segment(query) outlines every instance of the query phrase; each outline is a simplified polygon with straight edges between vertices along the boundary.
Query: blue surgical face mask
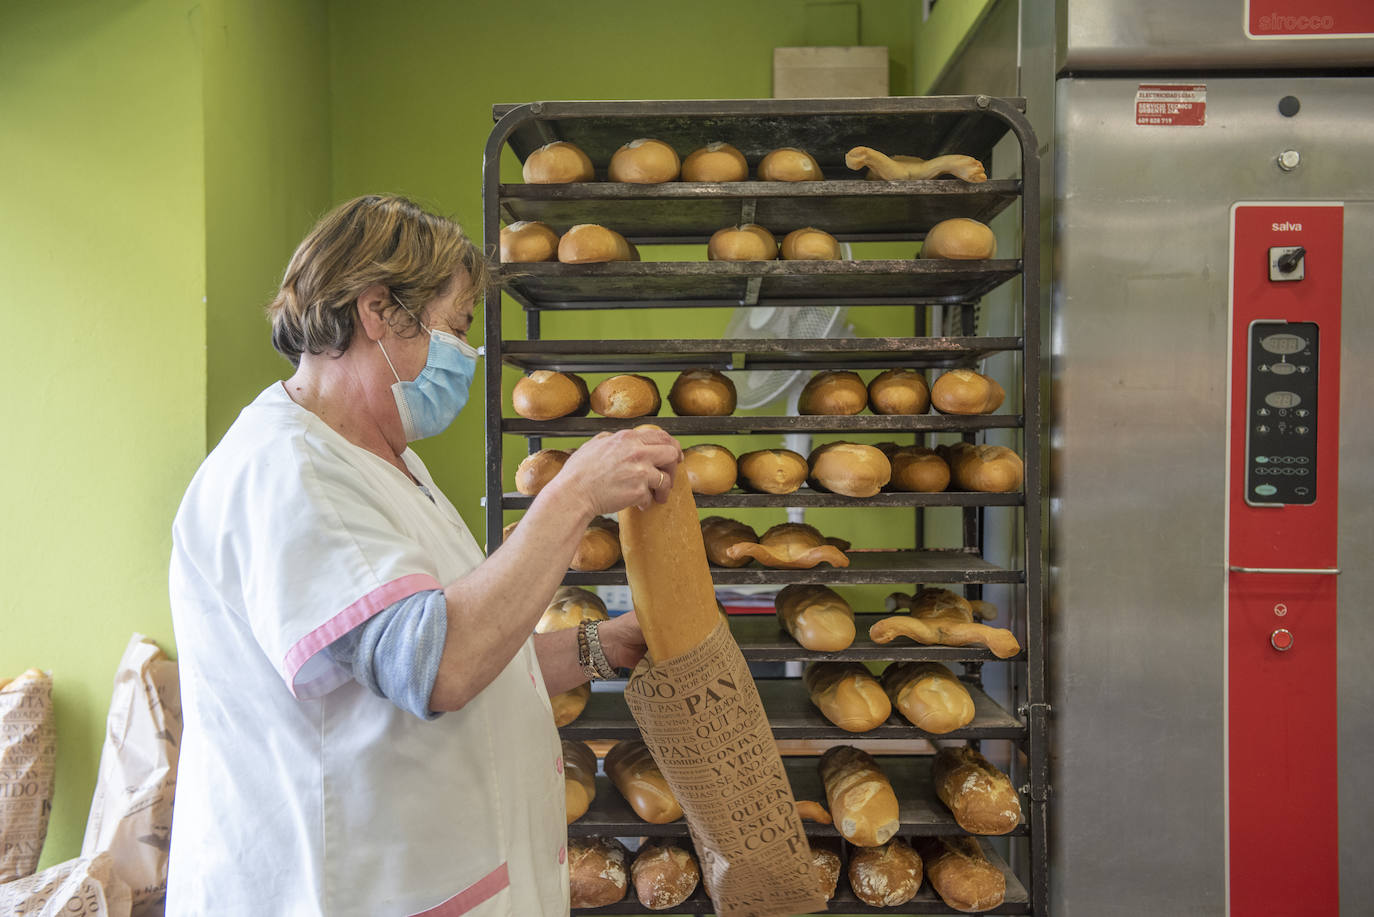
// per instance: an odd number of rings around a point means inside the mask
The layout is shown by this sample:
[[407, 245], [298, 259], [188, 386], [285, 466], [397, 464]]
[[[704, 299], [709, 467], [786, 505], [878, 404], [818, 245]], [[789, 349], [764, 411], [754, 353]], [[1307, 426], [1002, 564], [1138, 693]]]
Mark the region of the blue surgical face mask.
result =
[[383, 354], [397, 379], [392, 389], [407, 442], [437, 435], [445, 430], [464, 408], [475, 373], [477, 350], [451, 333], [425, 328], [431, 338], [425, 367], [414, 381], [402, 381], [379, 341]]

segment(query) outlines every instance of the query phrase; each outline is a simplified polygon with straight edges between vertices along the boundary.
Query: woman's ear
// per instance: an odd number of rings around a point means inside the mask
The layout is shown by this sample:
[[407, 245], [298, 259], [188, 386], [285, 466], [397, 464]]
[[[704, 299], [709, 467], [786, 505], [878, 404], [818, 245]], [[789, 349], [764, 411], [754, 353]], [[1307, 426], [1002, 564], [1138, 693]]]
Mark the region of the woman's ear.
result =
[[370, 340], [380, 340], [385, 334], [389, 326], [386, 316], [388, 311], [395, 305], [388, 288], [381, 284], [375, 284], [366, 288], [357, 298], [355, 306], [361, 331]]

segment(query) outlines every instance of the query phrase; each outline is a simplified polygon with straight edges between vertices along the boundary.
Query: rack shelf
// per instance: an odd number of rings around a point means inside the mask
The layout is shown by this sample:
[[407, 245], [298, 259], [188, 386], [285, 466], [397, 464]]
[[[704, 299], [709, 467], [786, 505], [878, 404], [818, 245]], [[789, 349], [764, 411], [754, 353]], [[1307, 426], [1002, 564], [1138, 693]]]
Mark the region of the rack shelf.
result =
[[[925, 646], [903, 639], [887, 644], [873, 643], [868, 636], [869, 628], [888, 614], [855, 614], [856, 637], [851, 647], [835, 652], [819, 652], [805, 649], [780, 627], [775, 614], [735, 614], [730, 616], [731, 631], [747, 661], [754, 662], [803, 661], [928, 661], [945, 663], [997, 661], [997, 657], [984, 647]], [[1023, 652], [1012, 659], [1023, 659]]]
[[[954, 550], [932, 550], [874, 551], [852, 550], [848, 552], [850, 567], [834, 568], [824, 565], [807, 569], [780, 569], [764, 567], [753, 562], [739, 568], [711, 567], [712, 581], [718, 585], [750, 585], [824, 582], [834, 586], [899, 583], [957, 584], [1018, 583], [1024, 581], [1024, 571], [1001, 568], [974, 555]], [[570, 571], [563, 581], [570, 585], [624, 585], [627, 581], [622, 564], [604, 571], [588, 572]]]
[[1018, 414], [1001, 414], [972, 416], [925, 414], [917, 415], [783, 416], [675, 417], [670, 416], [621, 419], [598, 417], [566, 417], [548, 421], [532, 421], [521, 418], [504, 418], [499, 425], [503, 433], [531, 436], [589, 436], [652, 423], [675, 435], [774, 433], [808, 432], [817, 433], [952, 433], [1021, 427], [1024, 418]]
[[[915, 508], [920, 507], [961, 507], [1016, 506], [1024, 504], [1024, 495], [1018, 492], [1002, 493], [955, 492], [923, 493], [880, 493], [872, 497], [858, 498], [812, 490], [807, 486], [787, 495], [752, 493], [735, 490], [716, 495], [696, 495], [695, 502], [700, 509], [787, 507], [839, 507], [856, 508], [889, 507]], [[502, 508], [511, 510], [528, 508], [534, 498], [514, 492], [503, 494]]]

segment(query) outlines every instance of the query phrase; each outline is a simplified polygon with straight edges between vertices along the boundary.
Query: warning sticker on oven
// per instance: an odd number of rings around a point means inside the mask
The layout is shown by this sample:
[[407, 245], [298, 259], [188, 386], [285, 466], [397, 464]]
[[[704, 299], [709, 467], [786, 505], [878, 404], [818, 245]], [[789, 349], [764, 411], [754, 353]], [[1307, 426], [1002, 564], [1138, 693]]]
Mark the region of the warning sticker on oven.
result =
[[1136, 125], [1163, 126], [1200, 126], [1205, 124], [1206, 84], [1139, 84], [1136, 95]]

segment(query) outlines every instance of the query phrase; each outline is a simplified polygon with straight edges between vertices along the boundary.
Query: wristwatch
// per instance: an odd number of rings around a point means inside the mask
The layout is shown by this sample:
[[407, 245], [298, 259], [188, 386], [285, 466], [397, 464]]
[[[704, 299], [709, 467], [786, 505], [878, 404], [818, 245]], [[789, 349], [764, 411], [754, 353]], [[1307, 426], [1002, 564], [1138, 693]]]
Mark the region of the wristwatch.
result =
[[579, 623], [577, 636], [579, 665], [583, 673], [593, 680], [618, 678], [618, 673], [615, 667], [611, 665], [603, 650], [598, 631], [599, 622], [585, 620]]

